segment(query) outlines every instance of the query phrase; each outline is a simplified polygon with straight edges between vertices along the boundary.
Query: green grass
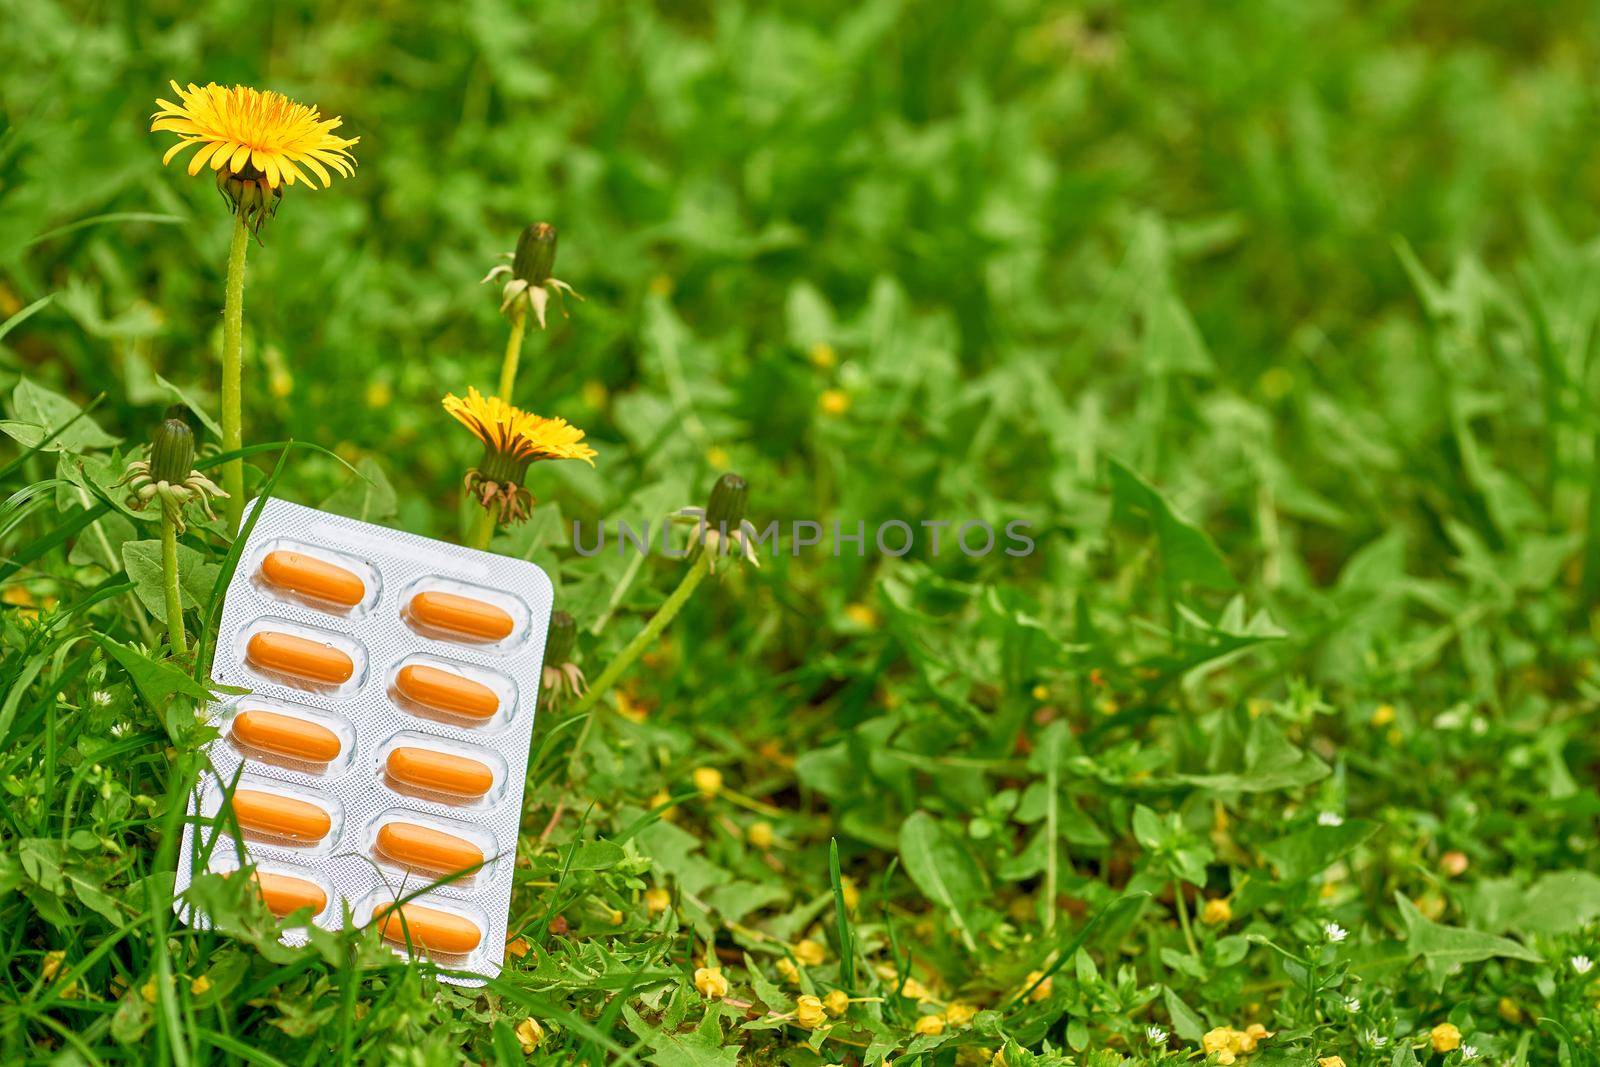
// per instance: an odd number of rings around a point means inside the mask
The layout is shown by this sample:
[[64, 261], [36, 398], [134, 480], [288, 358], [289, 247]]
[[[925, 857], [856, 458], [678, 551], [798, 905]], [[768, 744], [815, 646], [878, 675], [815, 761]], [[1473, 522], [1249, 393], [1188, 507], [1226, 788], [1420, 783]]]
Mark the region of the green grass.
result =
[[[12, 2], [0, 11], [0, 775], [0, 1059], [73, 1063], [846, 1062], [1152, 1064], [1194, 1058], [1207, 1030], [1265, 1026], [1250, 1064], [1444, 1065], [1427, 1032], [1448, 1021], [1488, 1064], [1600, 1064], [1599, 988], [1569, 960], [1600, 955], [1596, 712], [1600, 528], [1596, 103], [1600, 24], [1589, 5], [1463, 2], [1003, 3], [429, 4]], [[479, 452], [439, 398], [497, 381], [506, 327], [481, 276], [535, 219], [561, 228], [558, 273], [587, 298], [527, 343], [515, 400], [586, 427], [599, 461], [534, 467], [535, 518], [494, 543], [549, 570], [593, 680], [677, 588], [686, 563], [574, 551], [570, 522], [651, 521], [704, 498], [722, 469], [745, 476], [754, 520], [866, 523], [869, 551], [786, 553], [703, 582], [657, 645], [587, 714], [540, 709], [511, 917], [530, 947], [485, 991], [449, 987], [360, 931], [289, 950], [242, 887], [201, 886], [219, 929], [197, 932], [169, 918], [182, 800], [206, 736], [188, 661], [167, 656], [151, 513], [127, 514], [111, 484], [173, 401], [215, 416], [228, 222], [211, 181], [159, 163], [170, 137], [145, 132], [168, 79], [240, 81], [314, 101], [362, 138], [357, 176], [323, 191], [293, 190], [250, 254], [245, 306], [246, 444], [254, 479], [279, 495], [449, 540], [468, 534], [459, 482]], [[1033, 555], [879, 554], [870, 532], [890, 518], [1032, 523]], [[179, 546], [191, 637], [203, 628], [229, 544], [217, 525], [195, 522]], [[855, 1001], [823, 1029], [795, 1025], [796, 998], [842, 989]], [[706, 1002], [692, 978], [714, 954], [732, 987]], [[956, 1002], [978, 1012], [934, 1036], [915, 1026]], [[532, 1016], [545, 1036], [527, 1057], [515, 1029]], [[691, 776], [717, 767], [727, 787], [706, 798]]]

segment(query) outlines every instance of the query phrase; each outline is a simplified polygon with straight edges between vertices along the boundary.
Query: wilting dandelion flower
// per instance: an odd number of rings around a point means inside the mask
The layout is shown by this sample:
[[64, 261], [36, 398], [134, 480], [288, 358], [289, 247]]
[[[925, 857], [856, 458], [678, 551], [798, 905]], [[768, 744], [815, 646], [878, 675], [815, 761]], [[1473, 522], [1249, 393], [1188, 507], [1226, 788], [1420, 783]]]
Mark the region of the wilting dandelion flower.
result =
[[745, 517], [748, 489], [746, 481], [736, 474], [724, 473], [715, 484], [706, 507], [685, 507], [674, 513], [677, 521], [691, 523], [690, 540], [693, 555], [703, 548], [708, 555], [707, 568], [714, 571], [718, 555], [736, 553], [752, 565], [759, 566], [755, 545], [758, 534], [753, 524]]
[[1344, 941], [1348, 935], [1348, 931], [1335, 922], [1329, 922], [1323, 925], [1324, 934], [1328, 941], [1332, 943], [1339, 943]]
[[1569, 962], [1574, 971], [1580, 976], [1587, 975], [1594, 966], [1593, 961], [1585, 955], [1578, 955], [1571, 958]]
[[564, 611], [552, 612], [546, 640], [541, 681], [544, 688], [552, 698], [575, 697], [582, 694], [586, 685], [584, 673], [573, 660], [576, 644], [576, 625], [571, 615]]
[[507, 278], [502, 293], [501, 311], [518, 319], [531, 308], [541, 329], [546, 328], [546, 311], [552, 296], [570, 296], [583, 300], [571, 286], [552, 275], [558, 238], [556, 228], [544, 221], [526, 227], [519, 238], [515, 251], [502, 254], [511, 263], [494, 266], [482, 280], [486, 283], [500, 277]]
[[331, 185], [330, 169], [348, 178], [356, 165], [350, 150], [360, 138], [342, 138], [335, 133], [343, 121], [338, 117], [324, 119], [316, 107], [300, 104], [279, 93], [237, 85], [229, 89], [212, 82], [203, 87], [190, 83], [186, 90], [172, 80], [171, 87], [179, 102], [157, 99], [159, 109], [152, 117], [151, 132], [173, 132], [181, 139], [165, 153], [164, 165], [192, 147], [197, 149], [188, 162], [188, 174], [197, 175], [207, 164], [216, 172], [218, 188], [233, 208], [259, 237], [260, 226], [275, 213], [284, 187], [300, 183], [315, 189], [319, 179], [324, 188]]
[[122, 480], [130, 492], [129, 504], [138, 511], [153, 501], [159, 501], [165, 513], [170, 514], [179, 534], [187, 530], [183, 511], [190, 502], [198, 503], [209, 519], [217, 519], [210, 506], [211, 498], [224, 498], [228, 495], [192, 466], [195, 452], [193, 432], [184, 420], [170, 413], [153, 434], [148, 458], [129, 463]]
[[582, 443], [585, 432], [560, 418], [546, 418], [522, 411], [498, 397], [484, 397], [471, 387], [465, 400], [450, 393], [443, 401], [444, 409], [473, 433], [486, 446], [482, 464], [466, 473], [464, 487], [501, 523], [523, 522], [535, 500], [521, 483], [529, 465], [537, 460], [580, 459], [593, 465], [594, 449]]

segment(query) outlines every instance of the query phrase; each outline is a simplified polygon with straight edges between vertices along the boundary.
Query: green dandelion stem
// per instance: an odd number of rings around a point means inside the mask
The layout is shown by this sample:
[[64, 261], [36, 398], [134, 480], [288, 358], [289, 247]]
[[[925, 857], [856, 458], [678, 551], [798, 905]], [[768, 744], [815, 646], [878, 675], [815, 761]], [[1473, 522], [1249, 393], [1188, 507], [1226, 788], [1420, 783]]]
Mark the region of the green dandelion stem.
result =
[[[236, 211], [228, 263], [225, 295], [221, 395], [222, 451], [232, 452], [242, 448], [242, 314], [245, 264], [248, 234], [244, 213]], [[242, 519], [245, 501], [242, 459], [234, 458], [225, 464], [222, 472], [224, 489], [228, 496], [226, 502], [226, 526], [230, 531], [237, 530]]]
[[653, 645], [679, 612], [709, 572], [715, 556], [713, 552], [703, 551], [692, 564], [678, 586], [648, 623], [605, 668], [574, 708], [574, 715], [588, 712], [604, 694], [647, 648]]
[[163, 580], [166, 620], [170, 646], [175, 654], [184, 654], [187, 650], [179, 582], [177, 551], [177, 505], [163, 502], [161, 524]]
[[526, 326], [526, 303], [520, 299], [511, 308], [511, 327], [503, 359], [498, 392], [499, 397], [507, 403], [513, 403], [513, 395]]
[[488, 550], [496, 525], [493, 513], [486, 508], [481, 508], [477, 512], [472, 524], [467, 540], [467, 545], [472, 548], [480, 550]]

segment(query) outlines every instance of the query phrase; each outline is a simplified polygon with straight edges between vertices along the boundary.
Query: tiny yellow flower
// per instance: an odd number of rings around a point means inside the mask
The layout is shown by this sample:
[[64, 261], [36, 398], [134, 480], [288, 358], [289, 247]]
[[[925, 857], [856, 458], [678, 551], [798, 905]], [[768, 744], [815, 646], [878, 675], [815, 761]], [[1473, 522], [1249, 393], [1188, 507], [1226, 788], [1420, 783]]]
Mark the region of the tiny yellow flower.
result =
[[945, 1013], [945, 1019], [952, 1027], [961, 1027], [967, 1025], [975, 1016], [978, 1010], [973, 1006], [956, 1000], [947, 1005]]
[[140, 992], [143, 999], [149, 1004], [154, 1005], [158, 998], [158, 991], [156, 981], [153, 976], [141, 987]]
[[1448, 877], [1455, 878], [1465, 873], [1470, 865], [1470, 861], [1467, 855], [1459, 850], [1452, 850], [1443, 854], [1440, 861], [1441, 871]]
[[848, 394], [841, 389], [833, 388], [822, 392], [819, 397], [819, 407], [826, 415], [837, 416], [844, 414], [850, 408], [850, 399]]
[[526, 939], [522, 937], [515, 937], [507, 942], [506, 947], [506, 953], [511, 956], [517, 958], [525, 957], [529, 951], [530, 947]]
[[1237, 1051], [1248, 1052], [1255, 1051], [1258, 1041], [1271, 1036], [1271, 1032], [1259, 1023], [1252, 1023], [1241, 1033], [1236, 1031], [1237, 1035], [1235, 1045]]
[[1389, 704], [1380, 704], [1373, 712], [1370, 719], [1371, 725], [1378, 728], [1389, 726], [1396, 721], [1396, 712], [1393, 706]]
[[822, 1001], [814, 995], [801, 995], [797, 1000], [797, 1004], [795, 1012], [795, 1020], [797, 1024], [808, 1029], [814, 1029], [826, 1021], [826, 1012]]
[[710, 767], [701, 767], [694, 770], [692, 776], [692, 783], [703, 797], [709, 799], [715, 797], [721, 790], [723, 786], [723, 775], [718, 769]]
[[1346, 1067], [1345, 1061], [1338, 1055], [1318, 1058], [1318, 1067]]
[[1455, 1025], [1445, 1022], [1434, 1026], [1429, 1033], [1433, 1050], [1439, 1053], [1444, 1053], [1458, 1049], [1461, 1043], [1461, 1033]]
[[381, 409], [389, 406], [393, 398], [392, 388], [387, 382], [376, 380], [368, 384], [365, 393], [365, 399], [368, 406], [375, 409]]
[[866, 603], [852, 602], [845, 607], [844, 611], [846, 618], [856, 625], [866, 629], [875, 629], [879, 624], [879, 616], [875, 609]]
[[[1027, 997], [1033, 1001], [1042, 1001], [1048, 998], [1053, 990], [1053, 980], [1047, 977], [1040, 981], [1044, 973], [1040, 971], [1034, 971], [1029, 973], [1022, 983], [1024, 990], [1033, 987]], [[1037, 987], [1033, 985], [1038, 982]]]
[[1043, 703], [1049, 699], [1050, 695], [1050, 689], [1045, 685], [1041, 683], [1035, 685], [1031, 692], [1032, 698], [1037, 702]]
[[714, 468], [726, 468], [730, 462], [730, 457], [726, 450], [719, 446], [712, 446], [706, 453], [707, 464]]
[[832, 1015], [837, 1016], [842, 1015], [848, 1010], [849, 998], [845, 991], [840, 989], [834, 989], [827, 994], [823, 1001], [825, 1009]]
[[515, 1034], [525, 1054], [531, 1054], [537, 1047], [543, 1039], [544, 1031], [541, 1025], [532, 1017], [527, 1017], [515, 1029]]
[[1498, 1002], [1497, 1009], [1502, 1018], [1513, 1024], [1519, 1024], [1523, 1018], [1523, 1013], [1517, 1002], [1508, 996], [1504, 996]]
[[772, 848], [775, 837], [773, 828], [769, 822], [759, 821], [752, 824], [747, 828], [745, 836], [749, 844], [756, 848], [764, 850]]
[[274, 370], [269, 377], [269, 388], [274, 397], [282, 400], [292, 394], [294, 387], [294, 380], [291, 374], [286, 371]]
[[646, 891], [644, 899], [648, 912], [652, 915], [660, 914], [668, 909], [671, 904], [671, 895], [666, 889], [659, 887], [654, 887]]
[[[655, 810], [671, 803], [672, 795], [667, 791], [663, 789], [650, 798], [648, 805], [651, 810]], [[671, 821], [677, 817], [677, 806], [666, 807], [659, 812], [659, 818], [666, 821]]]
[[729, 993], [730, 983], [723, 974], [720, 967], [701, 967], [696, 970], [694, 976], [694, 984], [701, 996], [709, 1000], [721, 999]]
[[800, 975], [797, 967], [793, 961], [786, 957], [778, 960], [775, 967], [783, 979], [792, 984], [798, 984], [800, 980]]
[[860, 893], [853, 879], [847, 876], [842, 876], [840, 882], [840, 891], [847, 909], [853, 912], [860, 906]]
[[938, 1015], [928, 1014], [918, 1018], [914, 1026], [914, 1032], [920, 1035], [941, 1035], [945, 1028], [945, 1020]]
[[204, 975], [200, 975], [192, 980], [190, 987], [191, 993], [196, 996], [200, 996], [209, 991], [212, 987], [212, 983], [208, 976]]
[[1225, 898], [1213, 898], [1206, 901], [1202, 913], [1202, 921], [1208, 925], [1221, 925], [1230, 922], [1233, 918], [1230, 901]]
[[46, 982], [53, 981], [64, 963], [65, 954], [64, 950], [54, 950], [46, 953], [43, 959], [41, 970], [42, 979]]
[[818, 966], [825, 960], [825, 949], [823, 945], [812, 939], [803, 939], [794, 946], [794, 955], [799, 962], [807, 966]]
[[909, 999], [916, 1001], [927, 999], [929, 995], [927, 988], [914, 977], [907, 977], [900, 988], [900, 994]]
[[812, 345], [809, 351], [810, 362], [819, 369], [829, 369], [837, 364], [837, 355], [833, 347], [825, 341], [818, 341]]
[[1228, 1027], [1219, 1027], [1207, 1032], [1202, 1039], [1202, 1049], [1210, 1056], [1214, 1057], [1216, 1063], [1226, 1065], [1233, 1064], [1236, 1060], [1235, 1050], [1241, 1033]]

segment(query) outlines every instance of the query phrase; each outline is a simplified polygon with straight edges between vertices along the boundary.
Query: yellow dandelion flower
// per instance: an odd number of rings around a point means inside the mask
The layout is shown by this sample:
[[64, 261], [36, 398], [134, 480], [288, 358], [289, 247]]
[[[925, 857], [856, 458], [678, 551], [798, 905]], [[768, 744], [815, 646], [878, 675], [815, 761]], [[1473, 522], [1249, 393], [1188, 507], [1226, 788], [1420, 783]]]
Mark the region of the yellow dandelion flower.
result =
[[218, 188], [257, 234], [262, 223], [273, 215], [282, 195], [281, 188], [299, 183], [311, 188], [332, 186], [330, 170], [346, 177], [352, 176], [356, 162], [350, 151], [360, 140], [337, 135], [342, 118], [324, 118], [316, 107], [298, 103], [279, 93], [238, 85], [228, 89], [213, 82], [201, 87], [191, 82], [185, 90], [172, 80], [171, 87], [179, 102], [157, 98], [158, 111], [152, 115], [151, 132], [174, 132], [181, 139], [165, 153], [163, 166], [191, 148], [197, 149], [188, 161], [188, 174], [195, 175], [208, 165], [216, 172]]
[[466, 473], [465, 487], [488, 511], [497, 512], [501, 523], [517, 523], [526, 518], [535, 500], [521, 484], [529, 464], [541, 460], [581, 459], [593, 466], [594, 449], [583, 443], [584, 431], [559, 418], [546, 418], [526, 412], [497, 397], [484, 397], [474, 388], [469, 388], [465, 400], [451, 393], [444, 398], [443, 409], [472, 432], [485, 446], [485, 456], [480, 466]]

